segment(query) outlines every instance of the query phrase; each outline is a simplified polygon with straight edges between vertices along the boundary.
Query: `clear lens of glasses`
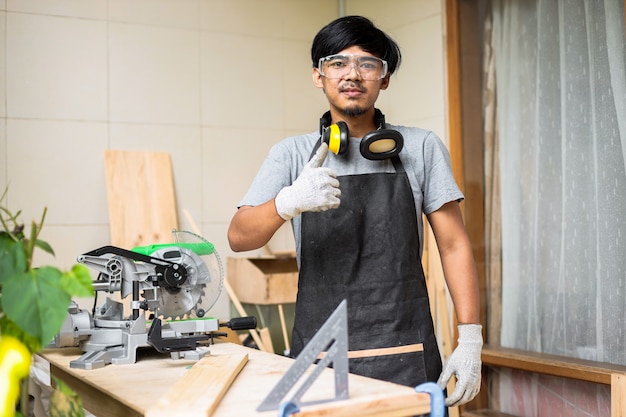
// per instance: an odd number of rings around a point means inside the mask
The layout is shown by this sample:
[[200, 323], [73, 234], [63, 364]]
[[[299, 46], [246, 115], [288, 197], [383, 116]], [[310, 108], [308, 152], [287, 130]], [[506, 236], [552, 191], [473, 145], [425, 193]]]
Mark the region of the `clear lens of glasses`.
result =
[[329, 56], [319, 59], [318, 68], [321, 75], [331, 79], [339, 79], [348, 75], [354, 68], [363, 80], [376, 80], [384, 78], [387, 73], [387, 62], [374, 56], [370, 56], [347, 54], [338, 54]]

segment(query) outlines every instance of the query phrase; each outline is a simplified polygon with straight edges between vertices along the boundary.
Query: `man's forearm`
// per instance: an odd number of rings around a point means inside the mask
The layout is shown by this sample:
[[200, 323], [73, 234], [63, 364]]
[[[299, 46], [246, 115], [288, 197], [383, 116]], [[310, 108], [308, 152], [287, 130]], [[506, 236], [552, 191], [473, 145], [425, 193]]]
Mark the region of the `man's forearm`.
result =
[[458, 252], [453, 254], [443, 254], [441, 259], [446, 280], [455, 308], [457, 319], [459, 323], [479, 323], [480, 319], [479, 310], [479, 290], [475, 264], [472, 255], [469, 245], [464, 248], [460, 248]]
[[257, 249], [265, 245], [285, 221], [278, 215], [274, 204], [274, 200], [271, 200], [259, 206], [243, 206], [236, 212], [231, 221], [228, 232], [228, 238], [231, 249], [236, 252], [247, 251]]

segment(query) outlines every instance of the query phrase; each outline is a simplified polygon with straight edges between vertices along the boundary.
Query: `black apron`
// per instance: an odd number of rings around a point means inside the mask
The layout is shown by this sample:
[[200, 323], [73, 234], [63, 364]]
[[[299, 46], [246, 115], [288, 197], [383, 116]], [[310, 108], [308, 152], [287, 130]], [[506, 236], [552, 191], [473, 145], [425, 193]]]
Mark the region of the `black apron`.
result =
[[392, 160], [396, 172], [340, 176], [341, 202], [339, 208], [321, 212], [302, 213], [301, 260], [291, 351], [292, 356], [297, 356], [343, 299], [348, 299], [349, 368], [352, 373], [414, 387], [427, 381], [436, 382], [441, 372], [441, 359], [435, 337], [424, 273], [421, 262], [416, 209], [409, 181], [399, 157], [395, 156]]

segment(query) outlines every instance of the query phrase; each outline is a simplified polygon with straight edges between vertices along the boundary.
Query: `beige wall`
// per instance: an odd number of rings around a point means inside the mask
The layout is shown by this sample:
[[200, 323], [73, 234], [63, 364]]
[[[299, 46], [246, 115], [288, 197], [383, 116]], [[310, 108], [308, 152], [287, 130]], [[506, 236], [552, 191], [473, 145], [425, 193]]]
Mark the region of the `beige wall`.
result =
[[[336, 0], [131, 0], [0, 0], [0, 187], [10, 186], [5, 202], [12, 210], [23, 209], [22, 221], [39, 218], [44, 205], [49, 210], [42, 238], [50, 243], [58, 254], [53, 258], [38, 251], [35, 263], [68, 268], [79, 254], [110, 243], [103, 157], [105, 149], [163, 150], [171, 154], [181, 230], [190, 228], [181, 210], [188, 210], [225, 261], [231, 254], [225, 235], [232, 214], [270, 146], [286, 135], [315, 130], [326, 103], [322, 93], [310, 84], [309, 42], [319, 28], [339, 14]], [[390, 88], [381, 95], [379, 106], [391, 122], [431, 128], [445, 139], [443, 36], [441, 0], [346, 0], [346, 14], [365, 14], [399, 41], [405, 59]], [[286, 226], [272, 242], [273, 250], [291, 249], [293, 241]], [[224, 296], [212, 313], [219, 317], [228, 317], [228, 302]]]

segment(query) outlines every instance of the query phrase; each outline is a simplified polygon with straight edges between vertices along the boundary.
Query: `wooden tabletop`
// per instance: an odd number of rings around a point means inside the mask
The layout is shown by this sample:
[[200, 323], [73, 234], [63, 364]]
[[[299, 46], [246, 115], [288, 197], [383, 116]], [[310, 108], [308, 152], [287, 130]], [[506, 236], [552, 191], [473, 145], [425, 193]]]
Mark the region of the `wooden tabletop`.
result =
[[[71, 348], [45, 350], [40, 355], [50, 363], [51, 374], [58, 377], [75, 390], [82, 400], [85, 408], [99, 417], [142, 417], [194, 365], [194, 361], [184, 359], [174, 360], [167, 355], [161, 355], [150, 349], [139, 349], [137, 362], [129, 365], [108, 365], [100, 369], [88, 370], [70, 368], [69, 363], [80, 355], [80, 350]], [[277, 416], [277, 411], [259, 412], [255, 410], [294, 362], [292, 359], [230, 343], [219, 342], [210, 347], [211, 357], [247, 354], [248, 360], [234, 380], [212, 415], [216, 417], [226, 417]], [[349, 374], [349, 399], [302, 407], [293, 417], [318, 416], [374, 416], [397, 417], [428, 413], [430, 409], [430, 395], [416, 392], [413, 388]], [[308, 401], [334, 398], [334, 374], [332, 369], [325, 369], [302, 399]]]

